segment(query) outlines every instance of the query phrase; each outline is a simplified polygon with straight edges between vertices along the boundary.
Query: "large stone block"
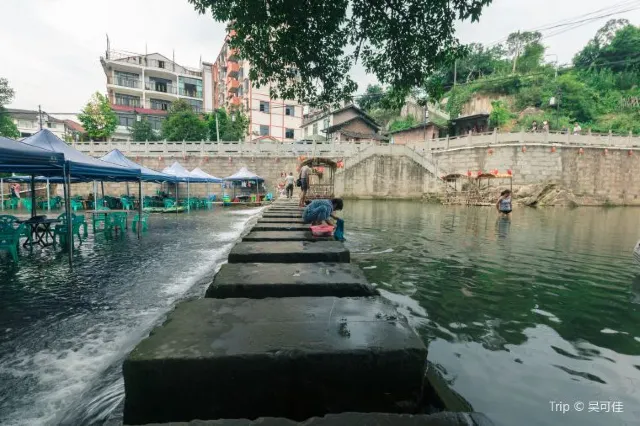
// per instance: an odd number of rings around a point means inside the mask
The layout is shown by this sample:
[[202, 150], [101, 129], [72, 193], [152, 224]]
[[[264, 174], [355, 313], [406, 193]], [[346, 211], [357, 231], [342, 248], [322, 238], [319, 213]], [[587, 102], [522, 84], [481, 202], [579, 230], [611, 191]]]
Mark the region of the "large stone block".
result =
[[229, 263], [254, 263], [258, 262], [271, 263], [300, 263], [323, 262], [350, 262], [350, 254], [349, 250], [345, 248], [343, 243], [336, 241], [320, 241], [316, 242], [243, 242], [236, 244], [229, 254]]
[[263, 213], [262, 217], [265, 218], [296, 218], [298, 219], [302, 217], [301, 213], [281, 212], [272, 212], [266, 211], [268, 212]]
[[284, 231], [270, 231], [252, 231], [241, 240], [244, 241], [320, 241], [334, 241], [334, 237], [316, 237], [312, 235], [311, 231], [284, 230]]
[[309, 231], [311, 225], [302, 223], [257, 223], [252, 230], [255, 231]]
[[492, 426], [493, 424], [485, 415], [478, 413], [439, 412], [429, 415], [422, 414], [418, 415], [389, 413], [350, 413], [330, 414], [323, 417], [315, 417], [299, 422], [284, 418], [260, 418], [255, 420], [243, 419], [197, 420], [188, 423], [186, 422], [157, 424], [151, 424], [146, 426]]
[[300, 217], [299, 219], [295, 218], [262, 218], [257, 221], [257, 223], [296, 223], [300, 224], [304, 223], [302, 219]]
[[325, 296], [345, 297], [352, 296], [370, 296], [378, 294], [377, 290], [369, 284], [361, 269], [355, 265], [348, 263], [275, 264], [265, 264], [258, 263], [241, 265], [225, 264], [216, 275], [212, 283], [208, 288], [205, 297], [218, 298], [247, 298]]
[[154, 422], [187, 421], [197, 419], [279, 417], [300, 420], [315, 416], [349, 411], [364, 412], [413, 412], [420, 401], [427, 351], [421, 340], [397, 311], [380, 297], [362, 298], [314, 297], [310, 298], [230, 299], [201, 299], [180, 303], [162, 326], [158, 327], [129, 354], [123, 365], [125, 389], [124, 424], [144, 424]]

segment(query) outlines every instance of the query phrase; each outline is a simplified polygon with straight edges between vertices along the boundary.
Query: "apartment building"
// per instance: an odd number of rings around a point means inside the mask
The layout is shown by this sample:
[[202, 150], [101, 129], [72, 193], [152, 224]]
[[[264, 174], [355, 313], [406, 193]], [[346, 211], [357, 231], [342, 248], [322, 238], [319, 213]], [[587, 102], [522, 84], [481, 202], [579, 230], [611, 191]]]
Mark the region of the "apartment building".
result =
[[42, 119], [42, 128], [48, 129], [57, 136], [63, 140], [65, 136], [65, 125], [64, 121], [55, 118], [44, 112], [40, 112], [36, 110], [28, 110], [7, 108], [6, 110], [14, 123], [17, 127], [21, 138], [25, 138], [34, 134], [40, 130], [40, 122]]
[[130, 140], [129, 127], [137, 120], [146, 117], [155, 131], [160, 131], [161, 125], [172, 103], [179, 99], [183, 99], [192, 106], [195, 112], [207, 112], [212, 110], [213, 104], [211, 69], [211, 64], [202, 61], [199, 68], [192, 68], [180, 65], [167, 57], [158, 53], [142, 54], [108, 50], [100, 60], [107, 79], [107, 93], [113, 109], [116, 113], [119, 121], [116, 131], [112, 136], [112, 140]]
[[224, 108], [228, 111], [241, 110], [249, 117], [249, 131], [248, 140], [270, 139], [280, 141], [292, 141], [302, 138], [301, 126], [302, 124], [303, 108], [297, 101], [278, 99], [270, 99], [269, 92], [269, 87], [256, 87], [249, 79], [250, 62], [239, 58], [237, 50], [229, 47], [226, 40], [216, 60], [211, 67], [213, 94], [213, 108]]

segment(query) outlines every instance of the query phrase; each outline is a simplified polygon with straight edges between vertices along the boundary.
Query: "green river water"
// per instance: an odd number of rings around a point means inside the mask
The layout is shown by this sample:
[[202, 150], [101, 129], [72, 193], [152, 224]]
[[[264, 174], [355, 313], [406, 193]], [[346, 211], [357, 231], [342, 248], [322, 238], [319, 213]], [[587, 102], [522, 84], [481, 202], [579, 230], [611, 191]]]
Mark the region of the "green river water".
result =
[[633, 261], [632, 248], [640, 236], [640, 210], [631, 208], [532, 209], [517, 207], [510, 220], [499, 219], [494, 209], [482, 207], [454, 207], [405, 202], [347, 201], [343, 215], [352, 259], [363, 267], [369, 280], [407, 316], [428, 346], [429, 358], [455, 390], [471, 404], [475, 411], [483, 412], [498, 425], [611, 425], [640, 424], [640, 266]]

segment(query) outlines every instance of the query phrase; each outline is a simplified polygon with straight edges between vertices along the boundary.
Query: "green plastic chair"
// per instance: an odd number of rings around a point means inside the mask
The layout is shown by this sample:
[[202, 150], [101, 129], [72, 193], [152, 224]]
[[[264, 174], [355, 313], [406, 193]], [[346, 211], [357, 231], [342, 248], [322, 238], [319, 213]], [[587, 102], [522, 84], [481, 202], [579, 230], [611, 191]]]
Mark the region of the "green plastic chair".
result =
[[226, 206], [230, 205], [231, 203], [231, 199], [229, 195], [225, 194], [223, 196], [223, 205]]
[[164, 201], [164, 207], [166, 208], [170, 208], [175, 206], [176, 202], [174, 199], [170, 198], [165, 198]]
[[11, 209], [18, 209], [18, 207], [20, 199], [18, 198], [10, 198], [8, 201], [8, 208]]
[[84, 207], [82, 201], [79, 200], [74, 198], [75, 199], [71, 199], [71, 207], [74, 212], [80, 210], [82, 210]]
[[133, 202], [130, 198], [126, 197], [122, 197], [121, 199], [121, 203], [124, 210], [132, 210], [133, 208]]
[[138, 213], [135, 215], [132, 221], [132, 225], [131, 227], [132, 231], [136, 232], [138, 223], [140, 223], [142, 227], [141, 230], [143, 231], [147, 231], [148, 229], [148, 222], [149, 214], [147, 213], [143, 213], [141, 219]]
[[107, 220], [105, 224], [105, 231], [111, 231], [115, 230], [117, 232], [119, 230], [123, 232], [126, 231], [126, 213], [114, 213], [107, 215]]
[[25, 210], [30, 211], [31, 211], [32, 207], [32, 200], [29, 198], [22, 198], [21, 201], [22, 206]]
[[20, 239], [20, 237], [24, 236], [26, 227], [24, 224], [18, 224], [17, 222], [18, 218], [10, 215], [2, 215], [0, 218], [0, 250], [8, 251], [10, 254], [14, 262], [18, 263], [18, 250]]
[[[55, 225], [53, 231], [54, 236], [53, 243], [55, 248], [57, 239], [62, 247], [67, 245], [67, 238], [68, 232], [67, 223], [66, 219], [67, 219], [66, 213], [61, 213], [57, 219], [61, 221], [60, 223]], [[72, 237], [78, 236], [77, 237], [81, 244], [82, 242], [82, 237], [80, 233], [80, 229], [84, 224], [84, 232], [85, 238], [87, 234], [86, 223], [84, 220], [84, 216], [78, 215], [71, 213], [72, 223]]]
[[[94, 234], [99, 229], [99, 225], [102, 224], [105, 226], [101, 229], [106, 230], [108, 224], [107, 223], [107, 219], [109, 215], [99, 215], [93, 214], [92, 217], [92, 224]], [[107, 207], [101, 207], [99, 204], [96, 210], [111, 210]]]

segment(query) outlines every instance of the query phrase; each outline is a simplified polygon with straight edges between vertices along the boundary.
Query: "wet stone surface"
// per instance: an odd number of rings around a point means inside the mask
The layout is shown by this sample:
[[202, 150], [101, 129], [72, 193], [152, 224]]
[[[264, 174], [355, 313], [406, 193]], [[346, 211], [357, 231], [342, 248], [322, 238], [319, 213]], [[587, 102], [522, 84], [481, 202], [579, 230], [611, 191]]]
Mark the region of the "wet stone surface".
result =
[[352, 411], [412, 412], [420, 401], [427, 351], [422, 341], [390, 304], [380, 297], [357, 298], [306, 297], [298, 298], [240, 299], [201, 299], [180, 303], [162, 326], [158, 327], [131, 352], [123, 365], [125, 394], [124, 424], [141, 424], [199, 419], [278, 417], [300, 420], [319, 415]]
[[316, 237], [312, 235], [311, 231], [297, 231], [293, 230], [277, 231], [270, 230], [266, 231], [253, 231], [243, 237], [243, 241], [335, 241], [334, 237]]
[[257, 223], [252, 230], [255, 231], [308, 231], [311, 227], [307, 224], [297, 223]]
[[352, 296], [370, 296], [379, 294], [374, 287], [370, 285], [360, 268], [350, 263], [275, 264], [265, 264], [258, 263], [244, 265], [240, 268], [232, 264], [224, 264], [207, 290], [205, 297], [218, 298], [244, 297], [249, 298], [284, 297], [325, 296], [347, 297]]
[[336, 241], [302, 242], [297, 241], [293, 242], [242, 242], [237, 244], [231, 251], [229, 255], [229, 263], [253, 263], [257, 262], [270, 263], [302, 263], [325, 262], [350, 262], [350, 255], [349, 250], [345, 248], [343, 243]]

